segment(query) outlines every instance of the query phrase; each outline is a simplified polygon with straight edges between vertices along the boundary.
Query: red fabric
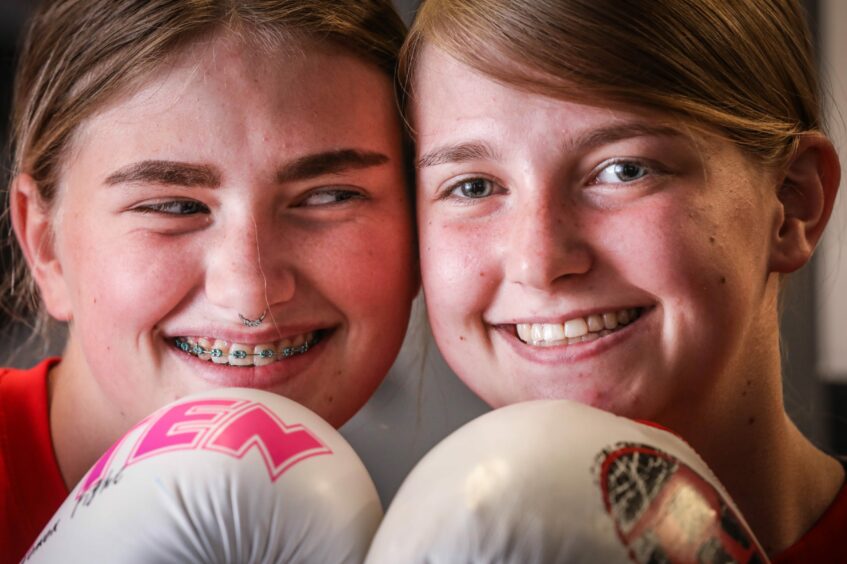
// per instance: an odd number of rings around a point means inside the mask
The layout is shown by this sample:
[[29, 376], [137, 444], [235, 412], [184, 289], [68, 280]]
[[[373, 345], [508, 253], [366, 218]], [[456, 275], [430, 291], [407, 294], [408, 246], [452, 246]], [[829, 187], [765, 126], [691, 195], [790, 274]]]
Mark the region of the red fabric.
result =
[[772, 559], [772, 564], [805, 564], [818, 562], [835, 563], [847, 563], [847, 481], [833, 502], [828, 509], [817, 522], [799, 541], [783, 552]]
[[0, 368], [0, 562], [19, 562], [43, 528], [68, 495], [68, 491], [62, 479], [52, 446], [50, 434], [47, 389], [47, 376], [49, 368], [57, 363], [59, 359], [51, 358], [28, 370]]

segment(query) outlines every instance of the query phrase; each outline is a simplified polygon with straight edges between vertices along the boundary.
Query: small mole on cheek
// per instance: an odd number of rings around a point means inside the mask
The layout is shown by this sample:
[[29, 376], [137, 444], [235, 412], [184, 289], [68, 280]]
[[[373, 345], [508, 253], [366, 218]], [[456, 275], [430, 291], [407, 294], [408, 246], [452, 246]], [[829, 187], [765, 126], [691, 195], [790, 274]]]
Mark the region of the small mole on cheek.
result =
[[726, 284], [727, 282], [727, 280], [725, 276], [721, 276], [720, 279], [720, 283], [722, 284]]
[[749, 426], [750, 425], [753, 425], [755, 422], [755, 417], [750, 417], [747, 422]]
[[333, 403], [334, 400], [334, 396], [330, 395], [328, 395], [327, 398], [327, 403]]
[[481, 271], [479, 273], [479, 277], [485, 277], [485, 273]]
[[460, 335], [459, 338], [460, 341], [465, 341], [465, 337]]
[[716, 242], [716, 238], [714, 236], [710, 236], [709, 238], [709, 242], [713, 244]]

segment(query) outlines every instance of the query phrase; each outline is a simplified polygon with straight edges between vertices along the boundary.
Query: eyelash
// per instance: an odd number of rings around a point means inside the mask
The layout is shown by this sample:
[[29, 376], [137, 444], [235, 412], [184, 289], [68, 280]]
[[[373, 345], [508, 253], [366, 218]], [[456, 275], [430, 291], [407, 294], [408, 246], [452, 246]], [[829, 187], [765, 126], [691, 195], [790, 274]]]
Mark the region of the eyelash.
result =
[[[604, 162], [595, 169], [597, 172], [592, 174], [590, 183], [591, 185], [606, 184], [628, 184], [637, 182], [647, 176], [661, 172], [653, 164], [637, 159], [632, 159], [620, 158]], [[621, 166], [629, 167], [632, 166], [637, 167], [642, 170], [642, 174], [630, 180], [623, 180], [618, 178], [619, 182], [599, 182], [598, 179], [604, 171]], [[619, 171], [614, 169], [613, 174], [617, 175]]]
[[[445, 188], [440, 199], [454, 199], [462, 201], [469, 201], [487, 198], [499, 191], [504, 193], [505, 189], [496, 180], [482, 176], [476, 176], [474, 177], [466, 177], [452, 183]], [[464, 186], [480, 182], [486, 183], [490, 188], [490, 193], [483, 196], [474, 197], [456, 193]]]
[[[334, 189], [319, 189], [305, 195], [295, 207], [317, 207], [339, 205], [351, 200], [361, 199], [365, 198], [364, 194], [358, 191], [350, 189], [332, 188]], [[314, 204], [307, 203], [308, 200], [314, 197], [323, 197], [328, 196], [335, 197], [334, 201]]]
[[[131, 209], [133, 211], [144, 214], [156, 214], [164, 216], [171, 216], [176, 217], [209, 213], [208, 207], [201, 203], [193, 200], [168, 200], [170, 201], [155, 202], [144, 204]], [[183, 207], [180, 211], [167, 211], [175, 206], [186, 206], [194, 209], [187, 211]]]

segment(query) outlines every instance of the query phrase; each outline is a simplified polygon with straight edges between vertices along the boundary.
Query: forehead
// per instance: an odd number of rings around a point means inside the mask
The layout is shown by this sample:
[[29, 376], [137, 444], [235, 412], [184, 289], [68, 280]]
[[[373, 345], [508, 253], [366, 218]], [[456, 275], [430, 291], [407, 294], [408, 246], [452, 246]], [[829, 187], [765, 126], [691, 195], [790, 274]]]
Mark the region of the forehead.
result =
[[557, 135], [561, 144], [568, 145], [569, 137], [583, 134], [592, 128], [627, 127], [635, 134], [655, 132], [679, 135], [688, 139], [694, 137], [692, 128], [673, 116], [613, 102], [594, 99], [587, 104], [574, 85], [574, 96], [552, 97], [534, 92], [529, 89], [501, 82], [460, 61], [436, 47], [427, 46], [421, 52], [416, 72], [410, 113], [419, 144], [426, 145], [432, 141], [480, 135], [496, 138], [500, 143], [521, 142], [535, 136]]
[[396, 127], [392, 84], [388, 76], [375, 65], [339, 47], [306, 39], [284, 42], [273, 48], [259, 48], [245, 41], [226, 35], [195, 43], [176, 53], [137, 83], [116, 96], [96, 114], [85, 121], [77, 131], [74, 144], [78, 148], [102, 134], [115, 135], [119, 130], [180, 139], [190, 136], [212, 138], [229, 125], [277, 136], [289, 133], [302, 137], [305, 132], [314, 137], [313, 141], [323, 143], [335, 136], [366, 136], [383, 125]]

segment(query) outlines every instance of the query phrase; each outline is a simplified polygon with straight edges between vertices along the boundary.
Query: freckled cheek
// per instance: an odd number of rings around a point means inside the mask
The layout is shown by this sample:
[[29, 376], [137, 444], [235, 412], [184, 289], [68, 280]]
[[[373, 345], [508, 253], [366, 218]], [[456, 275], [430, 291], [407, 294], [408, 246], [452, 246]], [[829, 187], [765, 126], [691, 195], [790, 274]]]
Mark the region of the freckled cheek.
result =
[[625, 279], [662, 299], [669, 298], [681, 292], [686, 293], [694, 286], [702, 286], [707, 272], [713, 271], [713, 256], [709, 246], [708, 236], [688, 221], [680, 221], [680, 217], [686, 218], [685, 214], [670, 208], [660, 208], [634, 216], [622, 215], [605, 222], [599, 232], [604, 256]]
[[490, 299], [491, 288], [497, 283], [496, 273], [498, 271], [492, 243], [483, 231], [472, 225], [463, 225], [459, 223], [439, 224], [433, 223], [423, 228], [421, 234], [421, 266], [424, 289], [430, 309], [436, 317], [445, 314], [462, 316], [477, 313], [486, 307]]

